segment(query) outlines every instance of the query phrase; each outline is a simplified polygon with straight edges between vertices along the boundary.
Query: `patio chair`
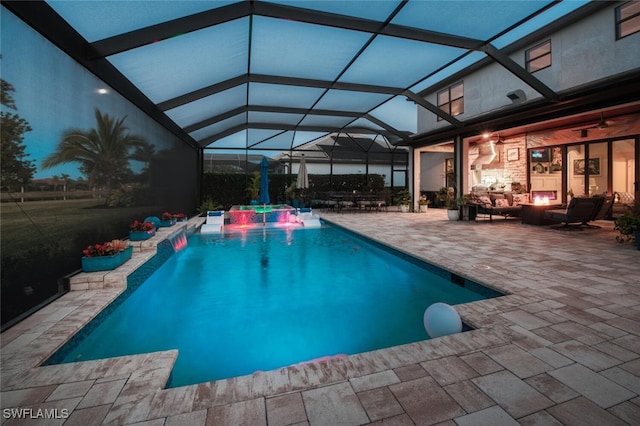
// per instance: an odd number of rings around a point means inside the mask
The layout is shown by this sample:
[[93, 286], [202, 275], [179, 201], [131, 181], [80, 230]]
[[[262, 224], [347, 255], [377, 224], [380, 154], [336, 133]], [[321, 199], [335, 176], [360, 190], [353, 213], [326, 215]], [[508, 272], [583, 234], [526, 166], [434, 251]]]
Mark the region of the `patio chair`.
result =
[[[613, 195], [606, 195], [602, 197], [595, 197], [598, 198], [602, 198], [602, 200], [599, 208], [594, 211], [594, 215], [591, 221], [602, 220], [610, 217], [612, 208], [613, 207], [614, 197]], [[601, 228], [600, 226], [586, 223], [588, 224], [584, 224], [586, 227], [594, 229]]]
[[552, 225], [553, 229], [574, 230], [582, 230], [584, 226], [588, 226], [588, 222], [592, 221], [599, 212], [605, 198], [603, 197], [579, 197], [572, 198], [566, 209], [552, 209], [545, 211], [545, 218], [562, 223], [561, 225]]
[[296, 221], [301, 224], [306, 228], [317, 228], [321, 227], [320, 217], [318, 215], [314, 214], [311, 208], [300, 208], [296, 217]]
[[223, 229], [225, 220], [224, 211], [208, 211], [207, 213], [206, 222], [202, 225], [200, 230], [201, 234], [221, 233]]

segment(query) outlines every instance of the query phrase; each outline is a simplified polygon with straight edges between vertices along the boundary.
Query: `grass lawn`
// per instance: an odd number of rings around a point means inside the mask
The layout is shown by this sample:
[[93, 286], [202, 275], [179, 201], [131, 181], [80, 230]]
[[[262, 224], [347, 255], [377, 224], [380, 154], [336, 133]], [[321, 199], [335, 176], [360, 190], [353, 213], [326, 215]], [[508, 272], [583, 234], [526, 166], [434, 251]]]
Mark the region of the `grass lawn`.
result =
[[[92, 230], [97, 235], [116, 224], [117, 232], [109, 238], [121, 238], [128, 235], [128, 224], [135, 219], [144, 219], [145, 213], [152, 212], [156, 215], [160, 215], [161, 207], [151, 207], [105, 208], [103, 199], [83, 199], [75, 200], [37, 201], [17, 203], [1, 203], [0, 208], [0, 225], [1, 249], [3, 254], [15, 255], [38, 243], [56, 241], [63, 245], [72, 244], [79, 233], [91, 234]], [[103, 241], [87, 241], [87, 245]], [[122, 223], [121, 228], [117, 223]]]

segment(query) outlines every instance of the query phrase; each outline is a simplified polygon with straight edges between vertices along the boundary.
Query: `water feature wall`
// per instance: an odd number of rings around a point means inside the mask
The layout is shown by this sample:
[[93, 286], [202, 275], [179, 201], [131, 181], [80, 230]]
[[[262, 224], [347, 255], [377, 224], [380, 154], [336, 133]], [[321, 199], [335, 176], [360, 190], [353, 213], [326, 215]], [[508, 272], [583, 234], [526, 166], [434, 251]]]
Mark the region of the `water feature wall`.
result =
[[264, 223], [289, 223], [292, 215], [295, 215], [296, 210], [293, 207], [286, 205], [246, 205], [232, 206], [229, 212], [229, 223], [232, 225], [238, 225], [242, 226], [246, 225]]
[[187, 246], [187, 237], [185, 229], [180, 229], [178, 232], [170, 236], [168, 239], [175, 254]]

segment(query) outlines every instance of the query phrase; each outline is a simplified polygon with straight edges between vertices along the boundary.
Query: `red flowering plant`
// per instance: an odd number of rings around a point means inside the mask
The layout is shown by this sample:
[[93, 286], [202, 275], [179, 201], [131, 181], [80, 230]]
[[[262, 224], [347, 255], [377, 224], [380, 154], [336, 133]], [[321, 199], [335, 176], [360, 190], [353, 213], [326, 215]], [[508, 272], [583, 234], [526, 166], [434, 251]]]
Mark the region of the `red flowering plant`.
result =
[[89, 257], [111, 256], [124, 251], [128, 248], [128, 243], [121, 240], [116, 239], [114, 240], [105, 242], [102, 244], [97, 244], [88, 246], [83, 252], [84, 256]]
[[179, 221], [185, 220], [186, 218], [186, 214], [182, 213], [176, 213], [178, 214], [174, 214], [173, 217], [174, 218]]
[[130, 231], [137, 232], [146, 232], [151, 231], [155, 228], [154, 227], [153, 223], [148, 221], [142, 222], [143, 221], [134, 220], [134, 221], [130, 226]]
[[174, 217], [174, 215], [168, 212], [163, 212], [161, 218], [162, 221], [168, 221], [173, 219]]

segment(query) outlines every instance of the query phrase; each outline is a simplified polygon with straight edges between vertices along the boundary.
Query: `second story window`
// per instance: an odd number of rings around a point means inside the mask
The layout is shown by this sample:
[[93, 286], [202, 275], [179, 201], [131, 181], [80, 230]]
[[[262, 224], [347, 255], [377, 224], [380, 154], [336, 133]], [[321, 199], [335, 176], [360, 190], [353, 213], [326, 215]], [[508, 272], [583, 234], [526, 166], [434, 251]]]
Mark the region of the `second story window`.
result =
[[537, 71], [551, 66], [551, 40], [546, 41], [537, 45], [532, 48], [527, 50], [525, 54], [526, 67], [527, 71], [532, 73]]
[[636, 1], [630, 1], [616, 8], [616, 39], [620, 39], [629, 35], [636, 33], [640, 31], [640, 2]]
[[[459, 82], [437, 93], [438, 107], [449, 114], [455, 116], [464, 113], [464, 87], [462, 82]], [[440, 122], [442, 119], [439, 115], [437, 119]]]

